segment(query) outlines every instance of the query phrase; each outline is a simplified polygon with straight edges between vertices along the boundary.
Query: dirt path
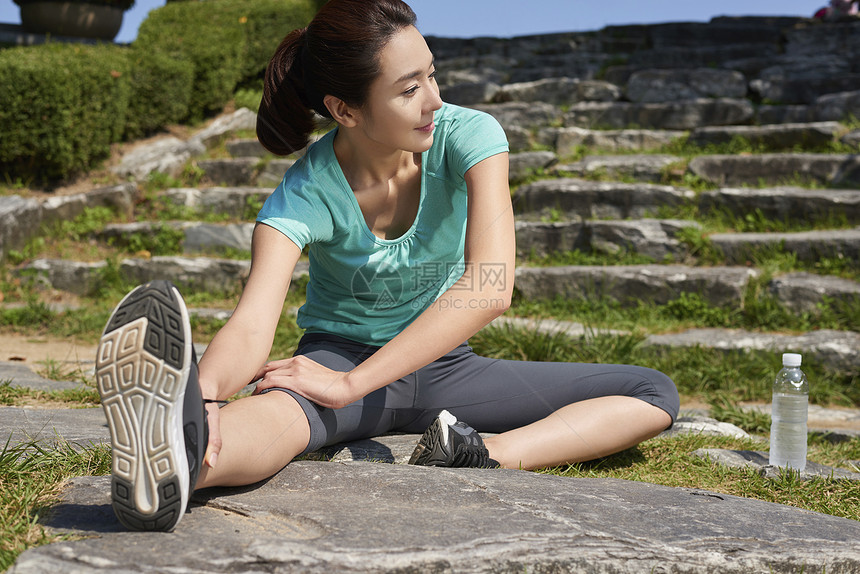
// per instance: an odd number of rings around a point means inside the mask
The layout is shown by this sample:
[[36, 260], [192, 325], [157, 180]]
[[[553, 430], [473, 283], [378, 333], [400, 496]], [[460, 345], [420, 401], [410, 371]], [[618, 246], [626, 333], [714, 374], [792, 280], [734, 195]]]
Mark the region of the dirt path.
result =
[[97, 346], [81, 344], [67, 339], [46, 337], [28, 337], [20, 335], [0, 333], [0, 361], [8, 361], [19, 362], [37, 371], [45, 361], [52, 361], [76, 364], [80, 363], [85, 367], [91, 366], [95, 359]]

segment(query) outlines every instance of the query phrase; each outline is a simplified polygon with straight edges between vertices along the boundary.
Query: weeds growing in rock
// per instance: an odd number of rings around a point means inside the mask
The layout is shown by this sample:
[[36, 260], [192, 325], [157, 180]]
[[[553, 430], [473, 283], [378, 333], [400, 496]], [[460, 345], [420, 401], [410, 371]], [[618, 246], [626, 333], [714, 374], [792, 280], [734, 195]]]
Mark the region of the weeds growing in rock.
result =
[[62, 482], [69, 477], [88, 475], [104, 475], [110, 473], [111, 459], [110, 448], [106, 445], [91, 446], [82, 448], [64, 441], [59, 441], [54, 445], [45, 445], [32, 441], [12, 446], [8, 440], [0, 452], [0, 509], [0, 571], [10, 567], [20, 553], [30, 547], [56, 541], [57, 536], [49, 534], [39, 521], [56, 502]]

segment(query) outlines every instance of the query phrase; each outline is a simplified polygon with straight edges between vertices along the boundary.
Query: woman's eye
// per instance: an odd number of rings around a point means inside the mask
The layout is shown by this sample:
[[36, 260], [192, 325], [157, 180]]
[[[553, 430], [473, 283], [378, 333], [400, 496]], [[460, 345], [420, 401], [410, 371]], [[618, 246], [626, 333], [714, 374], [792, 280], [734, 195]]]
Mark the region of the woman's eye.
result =
[[413, 86], [404, 92], [404, 95], [409, 96], [413, 95], [418, 91], [419, 87], [417, 86]]

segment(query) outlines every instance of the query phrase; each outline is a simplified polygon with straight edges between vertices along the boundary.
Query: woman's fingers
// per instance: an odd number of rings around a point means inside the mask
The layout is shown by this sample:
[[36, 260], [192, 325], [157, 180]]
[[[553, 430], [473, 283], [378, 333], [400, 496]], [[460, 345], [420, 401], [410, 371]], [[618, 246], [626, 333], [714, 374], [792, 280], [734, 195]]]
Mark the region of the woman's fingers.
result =
[[206, 403], [205, 407], [207, 415], [207, 419], [209, 438], [206, 450], [204, 457], [204, 461], [212, 468], [216, 466], [218, 457], [222, 444], [220, 429], [220, 411], [217, 403]]

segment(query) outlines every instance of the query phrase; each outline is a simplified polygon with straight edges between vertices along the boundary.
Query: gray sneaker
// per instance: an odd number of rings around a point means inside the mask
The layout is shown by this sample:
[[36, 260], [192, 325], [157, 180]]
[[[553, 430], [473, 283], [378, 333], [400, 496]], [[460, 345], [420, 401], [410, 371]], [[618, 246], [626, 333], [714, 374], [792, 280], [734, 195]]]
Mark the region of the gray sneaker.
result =
[[132, 530], [167, 531], [173, 529], [183, 516], [200, 471], [208, 438], [205, 410], [198, 382], [187, 309], [178, 290], [168, 281], [152, 281], [131, 291], [119, 304], [111, 315], [99, 344], [96, 362], [96, 380], [111, 436], [112, 458], [112, 506], [120, 522]]
[[463, 422], [457, 420], [455, 416], [444, 409], [421, 437], [410, 459], [408, 464], [427, 466], [452, 467], [469, 467], [494, 468], [500, 465], [490, 457], [482, 438], [474, 429]]

